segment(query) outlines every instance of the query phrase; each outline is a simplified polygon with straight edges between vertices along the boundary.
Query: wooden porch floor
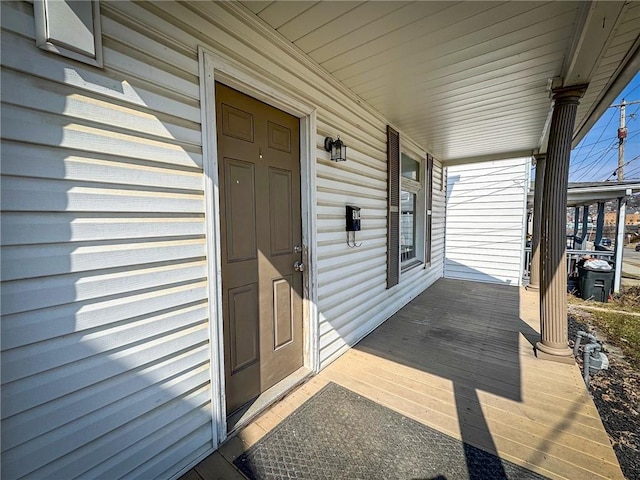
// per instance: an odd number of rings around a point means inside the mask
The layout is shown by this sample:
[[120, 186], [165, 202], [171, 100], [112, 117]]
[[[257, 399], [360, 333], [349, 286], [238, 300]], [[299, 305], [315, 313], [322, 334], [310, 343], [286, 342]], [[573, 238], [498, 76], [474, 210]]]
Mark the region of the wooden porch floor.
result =
[[624, 479], [597, 411], [586, 390], [578, 366], [548, 362], [535, 358], [532, 345], [538, 338], [538, 299], [536, 294], [514, 287], [441, 279], [322, 372], [278, 402], [183, 477], [187, 480], [244, 479], [231, 465], [234, 459], [261, 438], [327, 383], [334, 382], [433, 428], [550, 478]]

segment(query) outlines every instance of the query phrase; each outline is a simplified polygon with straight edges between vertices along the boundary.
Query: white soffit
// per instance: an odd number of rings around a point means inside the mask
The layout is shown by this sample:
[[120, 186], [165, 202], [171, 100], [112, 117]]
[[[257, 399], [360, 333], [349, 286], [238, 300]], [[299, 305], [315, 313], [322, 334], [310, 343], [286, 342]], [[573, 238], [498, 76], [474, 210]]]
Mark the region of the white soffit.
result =
[[[600, 60], [593, 72], [589, 86], [578, 108], [576, 123], [577, 137], [574, 141], [574, 147], [579, 142], [627, 84], [640, 71], [640, 60], [639, 56], [640, 44], [640, 2], [625, 3], [621, 11], [620, 18], [603, 50]], [[595, 109], [597, 115], [592, 115]]]
[[[585, 4], [580, 2], [348, 2], [255, 2], [245, 1], [244, 5], [365, 101], [444, 162], [473, 157], [499, 157], [508, 152], [538, 149], [551, 104], [547, 86], [549, 79], [562, 76], [570, 66], [576, 47], [580, 48], [582, 27], [585, 21]], [[617, 22], [604, 51], [592, 52], [598, 59], [606, 58], [618, 67], [632, 42], [637, 41], [639, 28], [633, 20], [638, 5], [623, 9], [619, 19], [606, 19]], [[595, 84], [589, 89], [578, 118], [584, 123], [611, 84], [611, 67], [598, 62], [592, 73], [595, 80], [608, 74], [610, 80]]]

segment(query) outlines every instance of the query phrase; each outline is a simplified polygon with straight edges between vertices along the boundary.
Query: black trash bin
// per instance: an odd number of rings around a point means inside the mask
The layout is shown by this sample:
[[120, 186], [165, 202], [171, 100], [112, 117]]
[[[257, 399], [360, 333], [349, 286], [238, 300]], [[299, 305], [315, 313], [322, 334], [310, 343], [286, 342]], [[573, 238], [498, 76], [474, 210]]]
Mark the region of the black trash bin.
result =
[[614, 274], [614, 269], [606, 270], [595, 269], [580, 265], [578, 266], [579, 278], [579, 288], [582, 299], [589, 300], [589, 299], [601, 302], [608, 302], [608, 297], [612, 290]]

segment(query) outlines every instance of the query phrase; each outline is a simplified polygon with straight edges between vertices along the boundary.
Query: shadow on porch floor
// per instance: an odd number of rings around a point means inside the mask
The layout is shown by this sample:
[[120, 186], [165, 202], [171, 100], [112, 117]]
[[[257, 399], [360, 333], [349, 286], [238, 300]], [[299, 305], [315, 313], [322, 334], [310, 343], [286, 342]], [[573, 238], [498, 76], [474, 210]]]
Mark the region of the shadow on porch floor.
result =
[[[585, 388], [577, 366], [549, 362], [535, 358], [532, 345], [538, 338], [538, 299], [536, 294], [514, 287], [463, 281], [441, 279], [323, 371], [273, 406], [183, 477], [185, 480], [240, 479], [244, 478], [231, 464], [240, 455], [329, 382], [333, 382], [445, 434], [550, 478], [624, 479], [597, 411]], [[478, 479], [470, 468], [469, 478]]]

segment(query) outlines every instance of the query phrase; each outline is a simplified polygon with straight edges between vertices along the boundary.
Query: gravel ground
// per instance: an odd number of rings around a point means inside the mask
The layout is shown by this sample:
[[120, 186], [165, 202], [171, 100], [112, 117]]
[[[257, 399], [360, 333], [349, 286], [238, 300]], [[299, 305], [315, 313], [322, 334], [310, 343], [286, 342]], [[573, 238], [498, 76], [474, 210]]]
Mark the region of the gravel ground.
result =
[[596, 334], [598, 339], [605, 343], [605, 350], [610, 362], [609, 369], [592, 376], [590, 382], [590, 390], [595, 404], [599, 412], [616, 454], [625, 477], [629, 480], [640, 480], [640, 371], [627, 362], [619, 349], [606, 344], [606, 339], [603, 333], [595, 329], [590, 320], [591, 315], [574, 307], [569, 307], [569, 339], [572, 346], [576, 336], [576, 332], [581, 330]]

